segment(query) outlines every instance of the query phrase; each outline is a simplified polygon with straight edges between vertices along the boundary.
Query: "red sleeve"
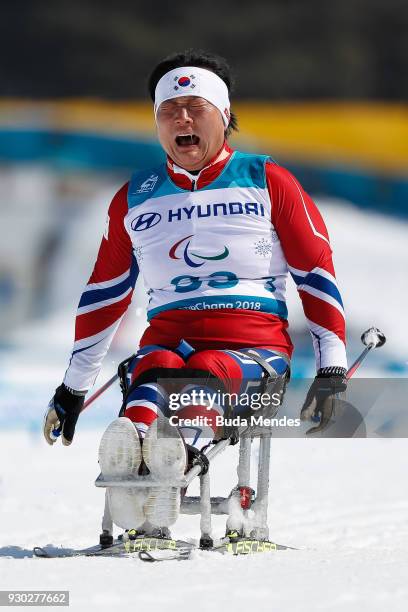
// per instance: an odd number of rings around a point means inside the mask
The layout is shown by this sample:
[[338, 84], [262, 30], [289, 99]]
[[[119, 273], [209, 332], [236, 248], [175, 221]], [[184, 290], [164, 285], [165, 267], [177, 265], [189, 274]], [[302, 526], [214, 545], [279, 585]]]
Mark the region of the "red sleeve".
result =
[[129, 183], [126, 183], [114, 196], [109, 207], [107, 217], [104, 235], [101, 242], [97, 258], [93, 271], [88, 283], [96, 283], [114, 278], [125, 272], [129, 267], [131, 262], [132, 248], [131, 240], [124, 226], [124, 219], [128, 211], [127, 196], [128, 187]]
[[345, 349], [345, 320], [342, 300], [337, 284], [332, 259], [332, 251], [327, 230], [321, 215], [313, 201], [290, 172], [274, 163], [268, 162], [266, 166], [267, 187], [271, 201], [271, 213], [273, 225], [277, 233], [291, 274], [296, 284], [313, 339], [317, 368], [336, 365], [347, 368]]
[[138, 274], [138, 267], [133, 252], [131, 240], [125, 228], [124, 220], [128, 210], [127, 198], [128, 182], [116, 193], [109, 207], [105, 230], [92, 274], [82, 294], [78, 308], [75, 327], [75, 340], [69, 367], [65, 375], [64, 381], [67, 386], [79, 390], [90, 389], [100, 369], [103, 360], [119, 324], [131, 301], [135, 284]]

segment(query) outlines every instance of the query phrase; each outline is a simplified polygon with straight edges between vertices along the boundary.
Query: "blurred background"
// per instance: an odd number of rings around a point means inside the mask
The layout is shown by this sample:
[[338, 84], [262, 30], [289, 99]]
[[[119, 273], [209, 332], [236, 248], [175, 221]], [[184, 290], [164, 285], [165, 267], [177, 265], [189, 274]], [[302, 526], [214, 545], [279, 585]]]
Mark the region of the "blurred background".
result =
[[[151, 103], [147, 96], [146, 80], [153, 66], [167, 54], [190, 47], [210, 50], [228, 58], [236, 78], [232, 107], [238, 116], [240, 131], [230, 141], [234, 148], [268, 154], [293, 172], [320, 207], [329, 228], [338, 278], [346, 307], [350, 363], [360, 350], [359, 334], [372, 324], [381, 328], [389, 339], [385, 347], [369, 359], [361, 376], [407, 376], [408, 369], [406, 306], [408, 298], [408, 182], [407, 171], [408, 149], [408, 4], [402, 0], [276, 0], [183, 2], [154, 2], [93, 0], [3, 1], [0, 25], [0, 306], [0, 427], [25, 426], [37, 432], [47, 402], [64, 374], [73, 338], [75, 312], [81, 291], [93, 267], [110, 200], [133, 169], [152, 166], [164, 158], [156, 139]], [[135, 350], [146, 323], [144, 312], [146, 298], [143, 287], [138, 285], [133, 303], [113, 343], [97, 385], [112, 375], [120, 361]], [[290, 328], [296, 345], [293, 363], [294, 376], [313, 376], [314, 362], [311, 343], [296, 290], [289, 281]], [[112, 389], [101, 401], [101, 407], [84, 414], [85, 424], [116, 415], [120, 401], [118, 389]]]

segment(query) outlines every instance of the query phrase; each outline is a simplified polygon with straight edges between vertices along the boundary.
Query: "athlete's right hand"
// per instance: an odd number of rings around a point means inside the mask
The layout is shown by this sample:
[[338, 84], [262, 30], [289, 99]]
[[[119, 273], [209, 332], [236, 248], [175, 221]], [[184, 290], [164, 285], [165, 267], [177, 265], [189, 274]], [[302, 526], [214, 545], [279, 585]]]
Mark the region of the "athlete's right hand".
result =
[[53, 445], [60, 435], [61, 435], [63, 445], [67, 446], [71, 444], [73, 439], [76, 423], [84, 403], [85, 395], [75, 395], [62, 383], [56, 390], [55, 394], [51, 400], [44, 418], [43, 433], [48, 444]]

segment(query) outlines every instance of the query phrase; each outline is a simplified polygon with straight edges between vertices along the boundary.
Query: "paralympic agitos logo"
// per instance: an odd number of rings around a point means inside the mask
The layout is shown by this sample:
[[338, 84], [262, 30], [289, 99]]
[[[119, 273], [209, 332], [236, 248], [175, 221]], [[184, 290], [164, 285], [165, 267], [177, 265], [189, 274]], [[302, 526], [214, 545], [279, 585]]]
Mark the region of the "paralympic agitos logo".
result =
[[[190, 239], [195, 235], [189, 235], [176, 242], [171, 248], [169, 252], [169, 256], [171, 259], [178, 260], [182, 258], [178, 254], [182, 249], [181, 245], [185, 243], [183, 254], [184, 260], [189, 267], [197, 268], [204, 265], [205, 261], [215, 261], [225, 259], [229, 254], [229, 249], [224, 244], [224, 249], [222, 253], [213, 256], [205, 255], [201, 255], [190, 250]], [[198, 259], [205, 260], [200, 262], [195, 261]]]

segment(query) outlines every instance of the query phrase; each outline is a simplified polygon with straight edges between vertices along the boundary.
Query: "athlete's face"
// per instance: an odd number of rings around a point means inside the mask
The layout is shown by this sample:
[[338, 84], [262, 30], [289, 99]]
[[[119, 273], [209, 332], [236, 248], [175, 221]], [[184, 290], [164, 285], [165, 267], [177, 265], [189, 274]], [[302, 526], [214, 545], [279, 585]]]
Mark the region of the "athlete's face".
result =
[[205, 167], [221, 148], [224, 140], [224, 124], [219, 110], [207, 100], [197, 96], [183, 96], [162, 102], [157, 113], [157, 124], [159, 141], [166, 152], [176, 164], [190, 171], [199, 170]]

